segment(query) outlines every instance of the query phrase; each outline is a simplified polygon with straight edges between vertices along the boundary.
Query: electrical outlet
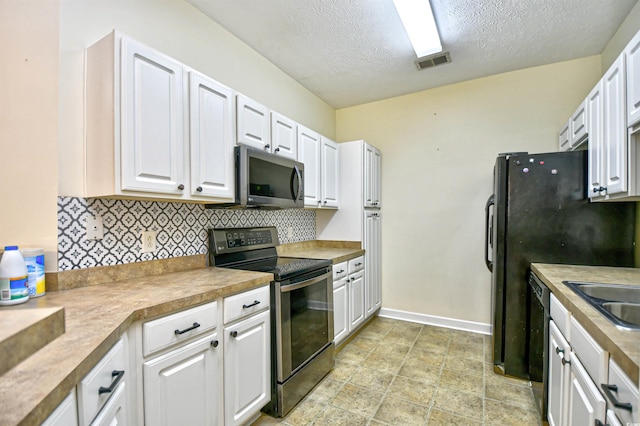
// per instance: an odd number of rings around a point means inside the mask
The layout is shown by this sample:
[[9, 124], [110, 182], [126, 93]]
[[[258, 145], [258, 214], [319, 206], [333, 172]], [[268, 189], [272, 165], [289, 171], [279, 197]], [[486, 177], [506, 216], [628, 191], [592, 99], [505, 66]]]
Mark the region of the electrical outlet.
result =
[[142, 231], [142, 253], [156, 252], [156, 231]]
[[86, 231], [85, 238], [88, 240], [100, 240], [103, 238], [104, 234], [103, 222], [101, 216], [97, 215], [89, 215], [86, 219]]
[[287, 238], [289, 239], [293, 238], [293, 229], [290, 225], [287, 229]]

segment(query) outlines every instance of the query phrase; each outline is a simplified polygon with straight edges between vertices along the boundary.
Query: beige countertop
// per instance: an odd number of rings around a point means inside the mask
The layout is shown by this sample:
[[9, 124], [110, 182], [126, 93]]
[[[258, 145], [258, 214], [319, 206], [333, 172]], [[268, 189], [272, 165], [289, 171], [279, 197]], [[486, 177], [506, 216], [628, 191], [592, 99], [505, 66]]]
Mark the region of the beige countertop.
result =
[[636, 285], [640, 285], [640, 268], [623, 268], [588, 266], [561, 265], [543, 264], [532, 264], [532, 269], [543, 281], [549, 288], [556, 298], [567, 308], [578, 321], [591, 335], [602, 348], [609, 352], [611, 357], [638, 386], [640, 379], [640, 331], [631, 331], [618, 329], [612, 323], [572, 290], [561, 282], [564, 281], [576, 281]]
[[[165, 315], [269, 283], [274, 277], [270, 274], [221, 268], [202, 267], [205, 256], [197, 256], [106, 267], [100, 267], [61, 272], [55, 275], [57, 291], [48, 291], [46, 295], [23, 304], [2, 308], [2, 314], [34, 322], [52, 312], [64, 313], [65, 332], [25, 359], [0, 377], [0, 401], [6, 401], [0, 413], [0, 425], [40, 424], [102, 357], [124, 332], [135, 322]], [[320, 241], [307, 241], [278, 246], [278, 255], [329, 259], [337, 263], [363, 255], [360, 242]], [[29, 340], [42, 338], [37, 331], [29, 334]], [[44, 334], [50, 333], [45, 327], [39, 327]]]

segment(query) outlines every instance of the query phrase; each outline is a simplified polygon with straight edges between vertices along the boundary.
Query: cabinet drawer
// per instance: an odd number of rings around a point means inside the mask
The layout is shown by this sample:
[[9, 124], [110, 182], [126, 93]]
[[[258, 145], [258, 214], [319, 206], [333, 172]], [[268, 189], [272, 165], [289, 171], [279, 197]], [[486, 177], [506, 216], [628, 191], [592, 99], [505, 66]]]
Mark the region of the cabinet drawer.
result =
[[333, 273], [333, 279], [334, 281], [342, 278], [345, 277], [348, 273], [347, 261], [346, 261], [333, 265], [332, 269]]
[[638, 423], [639, 418], [639, 414], [638, 406], [640, 402], [640, 395], [638, 389], [631, 380], [611, 358], [609, 361], [609, 373], [608, 384], [617, 386], [617, 391], [613, 389], [609, 386], [613, 397], [620, 403], [629, 403], [631, 406], [631, 410], [614, 406], [614, 401], [607, 395], [605, 395], [609, 401], [608, 407], [612, 409], [623, 424], [629, 424]]
[[270, 288], [268, 285], [256, 289], [244, 292], [240, 294], [224, 298], [224, 325], [238, 319], [245, 317], [254, 313], [265, 309], [270, 306]]
[[360, 257], [353, 259], [349, 260], [348, 263], [348, 273], [350, 274], [363, 269], [364, 267], [364, 258], [365, 257], [361, 256]]
[[77, 386], [79, 425], [89, 425], [112, 395], [115, 390], [116, 386], [121, 386], [126, 380], [126, 373], [128, 372], [127, 355], [125, 348], [126, 342], [126, 335], [123, 335], [114, 345], [109, 351], [87, 375], [83, 379]]
[[334, 290], [339, 288], [343, 286], [347, 283], [347, 277], [344, 277], [333, 281], [333, 288]]
[[571, 317], [571, 338], [570, 343], [573, 350], [595, 383], [606, 383], [608, 376], [608, 352], [602, 349], [589, 334], [577, 321], [574, 317]]
[[570, 321], [571, 315], [569, 311], [563, 306], [553, 294], [550, 294], [550, 315], [556, 324], [556, 325], [561, 332], [568, 341], [571, 342], [570, 329]]
[[180, 342], [185, 341], [193, 337], [215, 328], [217, 323], [217, 302], [213, 302], [199, 306], [154, 320], [143, 323], [143, 355], [146, 356]]

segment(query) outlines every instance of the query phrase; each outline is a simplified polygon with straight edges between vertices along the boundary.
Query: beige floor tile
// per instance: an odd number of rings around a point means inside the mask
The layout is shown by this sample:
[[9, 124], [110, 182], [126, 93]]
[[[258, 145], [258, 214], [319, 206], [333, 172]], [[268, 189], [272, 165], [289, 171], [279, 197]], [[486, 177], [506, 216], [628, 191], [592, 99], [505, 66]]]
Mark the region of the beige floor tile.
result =
[[450, 413], [434, 408], [430, 412], [427, 424], [435, 426], [440, 426], [444, 425], [451, 426], [483, 425], [481, 421], [475, 420], [469, 418], [463, 417]]
[[344, 382], [339, 381], [335, 380], [330, 377], [327, 377], [322, 381], [309, 393], [308, 398], [313, 399], [319, 402], [326, 404], [330, 403], [333, 398], [334, 398], [344, 385]]
[[445, 368], [453, 370], [464, 371], [473, 374], [482, 375], [484, 372], [484, 364], [482, 361], [461, 357], [457, 355], [449, 353], [445, 359], [444, 366]]
[[400, 376], [396, 376], [387, 393], [389, 395], [408, 400], [413, 403], [426, 406], [430, 406], [436, 389], [437, 389], [437, 385], [433, 383], [423, 382]]
[[483, 398], [475, 395], [455, 390], [439, 387], [435, 395], [434, 405], [437, 409], [465, 417], [480, 421], [483, 419]]
[[537, 412], [535, 411], [522, 408], [487, 399], [485, 402], [485, 409], [484, 422], [488, 425], [537, 425], [541, 424], [540, 418]]
[[519, 386], [505, 383], [500, 384], [494, 383], [490, 383], [486, 385], [485, 392], [485, 398], [491, 399], [518, 406], [525, 408], [531, 407], [535, 403], [532, 390], [530, 387]]
[[457, 342], [451, 341], [449, 344], [448, 355], [463, 358], [476, 360], [484, 363], [484, 349], [482, 344], [469, 343], [461, 342]]
[[346, 362], [336, 358], [334, 367], [327, 377], [331, 378], [331, 379], [344, 382], [350, 380], [353, 375], [359, 367], [359, 365]]
[[384, 342], [377, 346], [372, 352], [375, 353], [386, 354], [391, 355], [395, 357], [405, 357], [410, 350], [412, 346], [408, 344], [401, 342], [389, 344], [385, 338]]
[[357, 370], [350, 380], [350, 383], [359, 386], [372, 389], [381, 392], [385, 392], [393, 380], [395, 374], [376, 369], [368, 368], [363, 366]]
[[281, 418], [276, 418], [263, 414], [262, 414], [259, 418], [250, 425], [254, 426], [260, 426], [281, 425], [286, 425], [285, 419]]
[[427, 336], [419, 335], [413, 347], [416, 348], [426, 349], [435, 352], [439, 352], [443, 354], [446, 354], [448, 350], [448, 340], [435, 340]]
[[406, 359], [397, 375], [424, 382], [437, 383], [441, 373], [441, 368], [439, 367], [426, 365], [418, 360], [412, 359]]
[[396, 374], [399, 370], [403, 362], [405, 357], [402, 355], [394, 355], [376, 352], [374, 351], [368, 356], [362, 365], [369, 368], [380, 370], [391, 373]]
[[407, 356], [406, 360], [414, 360], [418, 362], [423, 363], [430, 366], [440, 367], [443, 365], [446, 353], [446, 352], [434, 350], [430, 348], [422, 348], [414, 346], [409, 352]]
[[523, 387], [530, 388], [530, 383], [528, 380], [507, 376], [500, 374], [494, 372], [492, 363], [485, 366], [485, 385], [495, 385], [500, 386], [506, 384], [510, 385]]
[[404, 400], [391, 396], [386, 396], [373, 418], [390, 424], [405, 425], [423, 425], [425, 422], [428, 415], [429, 408], [425, 406], [414, 404]]
[[289, 425], [302, 426], [307, 425], [311, 425], [316, 418], [322, 413], [327, 406], [326, 404], [308, 397], [306, 397], [289, 413], [285, 419], [285, 422]]
[[480, 397], [483, 397], [483, 379], [482, 375], [477, 375], [467, 374], [464, 372], [455, 370], [443, 369], [440, 379], [439, 386], [447, 388], [461, 391], [473, 394]]
[[411, 347], [415, 342], [419, 332], [397, 333], [393, 330], [386, 335], [382, 344], [385, 345], [395, 345], [397, 344]]
[[368, 424], [369, 418], [355, 413], [332, 406], [328, 406], [324, 412], [318, 417], [313, 426], [364, 426]]
[[336, 359], [348, 363], [361, 365], [367, 357], [371, 351], [365, 351], [352, 346], [346, 345], [341, 351], [336, 354]]
[[331, 405], [367, 417], [372, 417], [375, 413], [383, 397], [383, 393], [374, 391], [369, 389], [347, 383], [332, 401]]
[[431, 326], [424, 326], [421, 331], [420, 335], [420, 339], [428, 339], [432, 341], [448, 342], [451, 336], [451, 330], [443, 328]]
[[346, 345], [349, 347], [354, 347], [363, 351], [371, 351], [379, 345], [380, 341], [376, 339], [373, 339], [369, 337], [359, 335]]

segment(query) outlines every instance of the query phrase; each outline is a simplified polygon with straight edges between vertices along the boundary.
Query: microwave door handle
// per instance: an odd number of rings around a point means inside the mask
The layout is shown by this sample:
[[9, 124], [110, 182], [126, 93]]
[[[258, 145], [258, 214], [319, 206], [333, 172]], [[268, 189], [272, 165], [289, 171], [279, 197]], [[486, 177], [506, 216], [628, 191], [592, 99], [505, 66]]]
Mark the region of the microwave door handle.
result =
[[[297, 165], [293, 167], [293, 170], [291, 175], [290, 184], [290, 188], [292, 199], [295, 201], [300, 193], [302, 183], [302, 179], [300, 171]], [[294, 177], [297, 176], [298, 178], [298, 185], [297, 192], [295, 187], [294, 186]]]

